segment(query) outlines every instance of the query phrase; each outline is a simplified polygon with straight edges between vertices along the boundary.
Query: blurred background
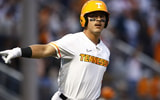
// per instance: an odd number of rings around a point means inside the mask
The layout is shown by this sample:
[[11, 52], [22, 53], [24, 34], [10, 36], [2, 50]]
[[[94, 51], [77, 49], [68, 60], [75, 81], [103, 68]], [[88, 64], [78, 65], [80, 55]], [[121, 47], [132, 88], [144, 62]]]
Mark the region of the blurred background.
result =
[[[108, 26], [102, 33], [102, 39], [109, 48], [111, 52], [110, 63], [106, 71], [102, 85], [102, 92], [101, 99], [114, 100], [160, 100], [160, 0], [102, 0], [107, 4], [110, 14], [110, 21]], [[57, 40], [66, 34], [71, 33], [82, 31], [79, 21], [79, 17], [82, 6], [86, 0], [0, 0], [0, 51], [7, 49], [11, 49], [15, 47], [25, 47], [31, 44], [45, 44], [51, 41]], [[57, 77], [60, 63], [60, 59], [51, 57], [49, 58], [40, 59], [36, 60], [31, 60], [34, 62], [27, 61], [27, 59], [17, 58], [13, 60], [11, 64], [5, 64], [0, 57], [0, 100], [50, 100], [51, 96], [57, 91]], [[33, 23], [24, 24], [28, 22], [32, 22]], [[28, 35], [33, 38], [28, 38], [27, 34]], [[26, 64], [25, 61], [32, 64]], [[32, 26], [33, 24], [34, 28], [28, 26]]]

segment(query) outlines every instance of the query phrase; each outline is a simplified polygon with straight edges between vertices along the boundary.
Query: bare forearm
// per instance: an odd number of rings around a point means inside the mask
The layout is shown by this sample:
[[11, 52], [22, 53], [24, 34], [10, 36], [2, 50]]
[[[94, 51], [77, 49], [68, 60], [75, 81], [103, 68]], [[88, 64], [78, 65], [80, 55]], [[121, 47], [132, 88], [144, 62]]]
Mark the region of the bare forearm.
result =
[[0, 56], [2, 56], [2, 58], [5, 62], [6, 63], [10, 63], [11, 61], [11, 59], [19, 57], [23, 57], [36, 58], [42, 58], [51, 56], [55, 56], [56, 55], [56, 51], [55, 48], [47, 44], [45, 45], [31, 45], [30, 47], [22, 48], [16, 47], [18, 48], [14, 48], [10, 50], [5, 50], [0, 52]]
[[32, 51], [32, 56], [30, 57], [35, 58], [42, 58], [52, 56], [56, 54], [56, 52], [54, 48], [49, 45], [32, 45], [30, 46]]

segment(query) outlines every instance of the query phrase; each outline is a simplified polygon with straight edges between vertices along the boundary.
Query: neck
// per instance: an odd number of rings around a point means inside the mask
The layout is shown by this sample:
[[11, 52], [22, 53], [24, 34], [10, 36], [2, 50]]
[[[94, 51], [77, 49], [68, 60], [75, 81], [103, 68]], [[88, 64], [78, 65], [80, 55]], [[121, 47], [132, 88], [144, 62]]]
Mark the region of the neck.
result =
[[100, 33], [93, 33], [87, 30], [85, 30], [83, 31], [86, 36], [95, 44], [97, 45], [99, 43], [100, 37]]

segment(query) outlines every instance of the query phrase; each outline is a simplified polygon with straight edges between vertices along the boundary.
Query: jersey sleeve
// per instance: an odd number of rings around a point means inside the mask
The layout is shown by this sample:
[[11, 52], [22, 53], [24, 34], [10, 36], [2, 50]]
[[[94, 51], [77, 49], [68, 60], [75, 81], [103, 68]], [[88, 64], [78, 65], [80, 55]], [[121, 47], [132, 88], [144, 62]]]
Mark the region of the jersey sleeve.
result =
[[72, 42], [76, 40], [75, 39], [73, 35], [74, 34], [70, 34], [66, 35], [60, 39], [56, 41], [51, 42], [48, 44], [55, 48], [55, 49], [57, 53], [57, 58], [72, 58], [74, 55], [74, 47], [73, 49], [72, 44], [75, 42]]

